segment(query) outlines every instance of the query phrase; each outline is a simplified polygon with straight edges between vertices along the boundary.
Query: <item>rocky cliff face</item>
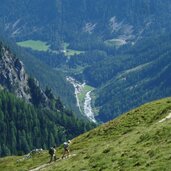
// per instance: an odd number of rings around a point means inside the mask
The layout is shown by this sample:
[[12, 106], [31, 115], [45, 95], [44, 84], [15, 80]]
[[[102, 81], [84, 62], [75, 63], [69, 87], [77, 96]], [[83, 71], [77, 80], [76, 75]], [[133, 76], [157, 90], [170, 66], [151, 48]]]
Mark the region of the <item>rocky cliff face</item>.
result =
[[17, 96], [18, 97], [23, 98], [28, 101], [29, 101], [30, 97], [28, 82], [28, 76], [25, 71], [24, 68], [23, 63], [12, 54], [9, 49], [5, 47], [1, 42], [0, 45], [0, 82], [1, 86], [7, 89], [11, 92], [16, 94]]

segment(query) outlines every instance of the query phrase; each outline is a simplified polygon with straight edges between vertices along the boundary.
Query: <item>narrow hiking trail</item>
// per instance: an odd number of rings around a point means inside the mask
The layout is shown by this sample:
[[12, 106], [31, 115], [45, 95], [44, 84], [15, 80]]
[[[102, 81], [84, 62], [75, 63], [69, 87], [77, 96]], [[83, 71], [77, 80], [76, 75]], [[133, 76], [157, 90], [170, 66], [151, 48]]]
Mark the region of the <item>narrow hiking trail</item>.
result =
[[167, 120], [171, 119], [171, 113], [169, 113], [166, 117], [159, 121], [159, 123], [161, 123]]
[[47, 163], [49, 164], [45, 164], [38, 167], [34, 169], [28, 170], [31, 171], [37, 171], [42, 169], [46, 167], [52, 163]]
[[39, 166], [39, 167], [29, 170], [30, 171], [38, 171], [43, 169], [50, 165], [52, 165], [52, 164], [60, 161], [64, 159], [60, 158], [58, 159], [57, 160], [50, 163], [47, 163]]
[[45, 168], [58, 162], [64, 160], [69, 159], [71, 157], [76, 156], [76, 154], [72, 154], [70, 155], [69, 156], [69, 157], [62, 159], [63, 158], [58, 158], [57, 160], [50, 163], [49, 162], [45, 164], [41, 165], [38, 167], [34, 168], [28, 171], [39, 171]]

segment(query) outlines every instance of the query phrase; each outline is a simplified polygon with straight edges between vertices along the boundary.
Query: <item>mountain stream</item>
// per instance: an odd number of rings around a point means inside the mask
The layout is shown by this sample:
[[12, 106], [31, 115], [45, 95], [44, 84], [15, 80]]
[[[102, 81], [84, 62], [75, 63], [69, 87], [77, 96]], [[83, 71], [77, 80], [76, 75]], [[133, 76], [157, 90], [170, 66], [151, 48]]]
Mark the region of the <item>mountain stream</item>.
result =
[[[85, 83], [81, 83], [76, 80], [75, 79], [71, 77], [67, 77], [66, 79], [72, 84], [75, 90], [75, 94], [77, 105], [81, 113], [85, 115], [89, 120], [95, 123], [96, 123], [96, 122], [92, 108], [91, 103], [92, 100], [91, 95], [91, 91], [86, 92], [84, 99], [84, 104], [81, 104], [79, 97], [79, 93], [80, 94], [82, 93], [85, 86]], [[82, 106], [84, 107], [81, 107]]]

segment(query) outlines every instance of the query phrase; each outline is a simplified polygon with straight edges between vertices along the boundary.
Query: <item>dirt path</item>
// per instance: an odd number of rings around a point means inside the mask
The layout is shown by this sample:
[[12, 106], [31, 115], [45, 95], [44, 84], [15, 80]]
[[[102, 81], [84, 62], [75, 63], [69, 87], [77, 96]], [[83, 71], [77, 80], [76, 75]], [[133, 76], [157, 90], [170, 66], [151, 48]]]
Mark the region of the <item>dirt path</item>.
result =
[[167, 120], [171, 119], [171, 113], [169, 113], [168, 116], [167, 116], [163, 119], [158, 122], [161, 123]]
[[34, 169], [28, 170], [31, 171], [37, 171], [46, 167], [51, 164], [49, 163], [42, 165]]
[[[63, 158], [65, 159], [60, 158], [55, 161], [50, 163], [48, 163], [44, 164], [36, 168], [29, 170], [30, 171], [38, 171], [45, 168], [50, 165], [56, 162], [58, 162], [62, 160], [69, 159], [67, 158]], [[73, 154], [69, 156], [69, 158], [73, 156], [76, 156], [76, 154]]]

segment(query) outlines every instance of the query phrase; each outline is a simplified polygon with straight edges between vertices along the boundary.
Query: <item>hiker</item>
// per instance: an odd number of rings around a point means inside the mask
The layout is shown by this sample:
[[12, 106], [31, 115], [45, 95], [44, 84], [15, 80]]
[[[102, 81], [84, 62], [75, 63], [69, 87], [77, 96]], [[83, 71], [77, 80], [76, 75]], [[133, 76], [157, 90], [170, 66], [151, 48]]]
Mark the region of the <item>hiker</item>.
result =
[[62, 157], [62, 159], [65, 157], [69, 157], [70, 153], [69, 149], [69, 145], [71, 142], [69, 139], [67, 142], [64, 142], [63, 146], [64, 144], [64, 149]]
[[50, 162], [54, 161], [52, 160], [56, 161], [56, 148], [55, 150], [56, 146], [54, 146], [49, 149], [50, 158]]

